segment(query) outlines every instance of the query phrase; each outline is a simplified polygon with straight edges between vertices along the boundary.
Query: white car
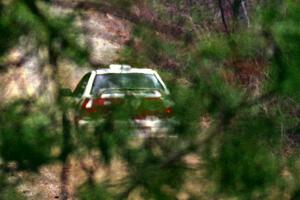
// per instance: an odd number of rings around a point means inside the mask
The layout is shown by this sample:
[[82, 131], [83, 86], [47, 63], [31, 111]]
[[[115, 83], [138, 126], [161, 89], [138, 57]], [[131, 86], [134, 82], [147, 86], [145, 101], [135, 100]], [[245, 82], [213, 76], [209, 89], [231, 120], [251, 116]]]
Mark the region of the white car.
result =
[[84, 75], [80, 81], [72, 94], [76, 102], [76, 108], [75, 121], [77, 126], [80, 127], [93, 124], [100, 123], [106, 120], [123, 121], [129, 121], [137, 132], [144, 135], [156, 135], [169, 131], [172, 123], [173, 109], [173, 103], [170, 99], [169, 95], [169, 91], [157, 72], [151, 69], [143, 68], [133, 68], [128, 65], [110, 65], [109, 68], [104, 68], [92, 71]]

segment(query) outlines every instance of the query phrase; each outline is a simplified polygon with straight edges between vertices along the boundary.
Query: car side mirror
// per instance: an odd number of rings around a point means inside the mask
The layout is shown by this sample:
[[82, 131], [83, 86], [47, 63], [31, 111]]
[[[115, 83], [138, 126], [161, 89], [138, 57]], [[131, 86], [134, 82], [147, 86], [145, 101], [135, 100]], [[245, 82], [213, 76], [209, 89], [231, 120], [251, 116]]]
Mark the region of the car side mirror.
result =
[[59, 90], [59, 94], [64, 97], [69, 97], [73, 96], [73, 91], [72, 93], [71, 89], [67, 88], [63, 88]]

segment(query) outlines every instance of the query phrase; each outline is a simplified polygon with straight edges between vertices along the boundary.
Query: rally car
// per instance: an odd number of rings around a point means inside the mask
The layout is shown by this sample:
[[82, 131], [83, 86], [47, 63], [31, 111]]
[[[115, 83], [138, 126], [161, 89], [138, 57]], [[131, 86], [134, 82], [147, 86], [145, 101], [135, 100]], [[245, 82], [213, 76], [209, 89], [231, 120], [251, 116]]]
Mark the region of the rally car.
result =
[[170, 93], [165, 84], [157, 72], [151, 69], [145, 68], [133, 68], [128, 65], [119, 65], [115, 64], [108, 67], [110, 68], [103, 68], [89, 72], [84, 75], [71, 95], [75, 100], [76, 104], [75, 113], [75, 123], [78, 128], [98, 124], [110, 120], [116, 122], [129, 122], [136, 132], [140, 135], [157, 135], [168, 132], [172, 129], [173, 117], [173, 103], [170, 98]]

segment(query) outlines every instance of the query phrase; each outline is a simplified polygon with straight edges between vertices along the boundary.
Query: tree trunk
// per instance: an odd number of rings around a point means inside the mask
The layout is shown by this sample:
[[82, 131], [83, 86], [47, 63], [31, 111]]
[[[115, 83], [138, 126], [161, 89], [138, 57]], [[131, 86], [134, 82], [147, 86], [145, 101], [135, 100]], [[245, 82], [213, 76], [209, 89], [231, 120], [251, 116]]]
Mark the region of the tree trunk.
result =
[[229, 31], [225, 16], [223, 4], [223, 1], [222, 0], [218, 0], [218, 4], [221, 14], [221, 16], [224, 28], [226, 33], [229, 34], [230, 34]]

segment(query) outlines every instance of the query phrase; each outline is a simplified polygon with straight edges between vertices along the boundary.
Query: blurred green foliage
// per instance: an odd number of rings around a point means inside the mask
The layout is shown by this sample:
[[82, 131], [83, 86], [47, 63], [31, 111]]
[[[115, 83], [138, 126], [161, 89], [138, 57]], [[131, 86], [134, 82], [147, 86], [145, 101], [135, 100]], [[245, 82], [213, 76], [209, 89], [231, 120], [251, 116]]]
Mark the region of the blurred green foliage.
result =
[[263, 193], [268, 186], [276, 184], [279, 180], [280, 167], [281, 167], [278, 157], [279, 152], [274, 152], [278, 147], [280, 137], [280, 133], [276, 133], [276, 128], [271, 120], [262, 116], [253, 118], [249, 116], [243, 117], [238, 124], [227, 133], [225, 133], [224, 140], [218, 150], [217, 156], [215, 156], [211, 153], [208, 154], [210, 166], [207, 173], [219, 182], [219, 190], [225, 194], [238, 195], [243, 198], [248, 199], [255, 190]]
[[[8, 173], [4, 170], [12, 163], [16, 164], [16, 170], [38, 171], [40, 167], [54, 161], [60, 161], [65, 164], [70, 156], [83, 156], [97, 150], [100, 156], [99, 162], [107, 167], [111, 167], [115, 158], [125, 164], [126, 174], [116, 188], [112, 187], [114, 183], [109, 180], [99, 183], [91, 178], [77, 189], [76, 195], [81, 199], [125, 199], [136, 190], [143, 199], [176, 199], [178, 194], [190, 180], [187, 172], [204, 171], [203, 180], [209, 180], [216, 187], [212, 198], [267, 199], [274, 192], [272, 199], [280, 199], [287, 196], [296, 199], [299, 195], [300, 181], [287, 181], [282, 174], [287, 170], [295, 180], [299, 175], [299, 170], [295, 166], [298, 158], [283, 156], [285, 136], [291, 130], [299, 130], [299, 107], [300, 60], [298, 56], [300, 52], [299, 3], [290, 1], [266, 1], [258, 4], [251, 15], [254, 26], [228, 34], [217, 31], [209, 31], [204, 34], [191, 33], [192, 40], [170, 38], [145, 25], [133, 25], [132, 38], [121, 53], [118, 61], [139, 67], [151, 67], [159, 70], [168, 83], [175, 106], [175, 118], [178, 122], [172, 135], [176, 135], [177, 139], [146, 139], [138, 146], [128, 125], [113, 126], [109, 120], [92, 130], [76, 131], [68, 114], [61, 112], [67, 109], [61, 98], [44, 106], [27, 99], [14, 102], [1, 106], [0, 124], [0, 185], [1, 199], [24, 199], [16, 193], [14, 184], [7, 181]], [[49, 64], [55, 69], [60, 58], [68, 58], [80, 64], [88, 64], [88, 50], [79, 40], [81, 31], [73, 26], [75, 16], [53, 16], [49, 11], [49, 1], [12, 0], [0, 2], [0, 62], [10, 49], [18, 45], [20, 38], [28, 37], [36, 41], [36, 48], [47, 48]], [[155, 15], [163, 22], [175, 22], [184, 29], [194, 31], [183, 16], [165, 19], [166, 5], [172, 5], [180, 12], [190, 15], [195, 24], [204, 20], [213, 20], [212, 16], [208, 14], [194, 4], [189, 11], [178, 1], [160, 3], [155, 0], [145, 4], [154, 9]], [[249, 66], [248, 74], [244, 74], [251, 84], [256, 84], [258, 92], [241, 85], [238, 75], [242, 66], [239, 62]], [[119, 8], [123, 6], [129, 11], [136, 1], [111, 1], [110, 4]], [[260, 71], [259, 83], [251, 82], [253, 75], [251, 70], [257, 67]], [[197, 165], [193, 166], [185, 160], [186, 156], [192, 154], [196, 156]], [[129, 108], [122, 113], [116, 113], [119, 117], [127, 118], [131, 112]], [[61, 155], [53, 155], [53, 147], [59, 148]], [[263, 60], [256, 66], [248, 60]], [[192, 195], [199, 199], [203, 197], [200, 192]], [[54, 76], [54, 82], [59, 80]], [[294, 131], [294, 136], [300, 133]]]
[[26, 197], [18, 193], [15, 188], [13, 184], [10, 184], [6, 177], [2, 175], [0, 177], [0, 190], [1, 194], [0, 199], [3, 200], [25, 200], [26, 198]]
[[84, 200], [94, 200], [103, 199], [112, 200], [113, 198], [109, 191], [107, 191], [106, 186], [102, 185], [93, 185], [87, 183], [83, 185], [78, 189], [79, 199]]
[[2, 114], [0, 118], [1, 128], [1, 157], [4, 162], [8, 162], [13, 161], [18, 163], [18, 167], [31, 170], [36, 170], [42, 165], [50, 161], [51, 159], [51, 148], [53, 144], [54, 134], [50, 127], [51, 122], [48, 116], [43, 115], [40, 110], [32, 107], [36, 106], [31, 102], [27, 100], [21, 100], [14, 103], [2, 110]]

